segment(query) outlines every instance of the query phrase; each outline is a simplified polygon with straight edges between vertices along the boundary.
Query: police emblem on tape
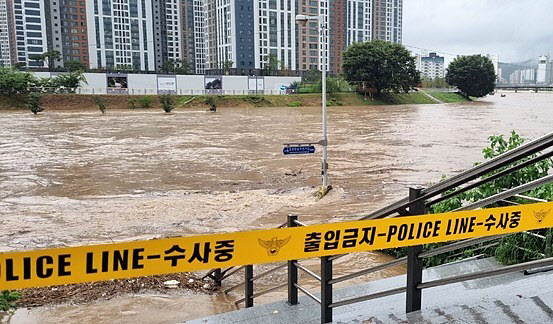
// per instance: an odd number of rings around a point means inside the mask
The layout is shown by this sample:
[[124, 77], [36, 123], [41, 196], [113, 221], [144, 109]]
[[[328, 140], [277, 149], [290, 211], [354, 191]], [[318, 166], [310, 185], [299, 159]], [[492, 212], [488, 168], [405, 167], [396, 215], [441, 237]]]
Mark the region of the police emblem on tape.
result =
[[259, 244], [264, 248], [267, 250], [267, 255], [270, 256], [275, 256], [279, 253], [280, 249], [284, 246], [290, 241], [291, 237], [290, 235], [289, 237], [282, 239], [278, 239], [278, 237], [274, 237], [270, 240], [266, 241], [261, 239], [258, 239]]
[[545, 211], [547, 210], [534, 211], [534, 215], [538, 222], [539, 223], [540, 223], [547, 217], [551, 210], [550, 208], [549, 210]]

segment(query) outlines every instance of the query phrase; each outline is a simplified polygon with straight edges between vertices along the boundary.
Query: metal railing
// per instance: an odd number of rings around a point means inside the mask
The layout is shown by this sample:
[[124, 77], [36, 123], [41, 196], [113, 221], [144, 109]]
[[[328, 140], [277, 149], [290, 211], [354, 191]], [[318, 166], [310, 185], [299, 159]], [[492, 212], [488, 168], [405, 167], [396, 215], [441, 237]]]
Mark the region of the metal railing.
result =
[[[225, 290], [226, 294], [242, 286], [245, 293], [244, 298], [235, 301], [237, 305], [245, 301], [245, 307], [253, 307], [254, 298], [288, 286], [288, 304], [293, 305], [298, 304], [298, 292], [301, 292], [321, 305], [321, 323], [332, 322], [332, 310], [337, 307], [406, 292], [406, 312], [421, 310], [422, 293], [423, 289], [469, 280], [499, 275], [522, 270], [529, 271], [536, 268], [553, 266], [553, 258], [528, 262], [516, 265], [424, 282], [422, 281], [423, 259], [474, 246], [474, 250], [482, 250], [497, 245], [497, 241], [508, 235], [480, 237], [463, 240], [441, 246], [424, 252], [422, 246], [412, 246], [407, 248], [407, 255], [387, 263], [374, 266], [334, 278], [332, 268], [333, 261], [344, 255], [320, 257], [320, 275], [301, 265], [298, 260], [292, 260], [254, 276], [252, 266], [245, 266], [245, 281]], [[528, 166], [553, 156], [553, 151], [545, 151], [553, 146], [553, 132], [505, 153], [448, 179], [426, 188], [418, 187], [409, 188], [409, 196], [365, 216], [360, 219], [377, 219], [391, 216], [424, 215], [430, 206], [481, 185], [500, 178]], [[332, 295], [332, 285], [392, 267], [407, 264], [407, 282], [405, 286], [334, 302]], [[524, 199], [535, 202], [543, 202], [544, 200], [522, 195], [526, 192], [553, 182], [553, 175], [548, 175], [538, 179], [501, 192], [473, 203], [462, 206], [456, 210], [469, 210], [489, 206], [496, 203], [507, 204], [518, 204], [510, 198]], [[283, 283], [261, 292], [255, 293], [253, 284], [255, 280], [286, 267], [288, 278], [287, 283]], [[320, 282], [320, 298], [298, 283], [298, 269]], [[237, 272], [242, 268], [234, 269], [230, 268], [225, 270], [216, 269], [209, 272], [206, 276], [212, 277], [220, 284], [221, 280]], [[296, 215], [288, 215], [287, 223], [278, 227], [305, 226]], [[531, 232], [522, 232], [526, 235], [545, 240], [545, 236]], [[543, 253], [539, 257], [546, 257]]]

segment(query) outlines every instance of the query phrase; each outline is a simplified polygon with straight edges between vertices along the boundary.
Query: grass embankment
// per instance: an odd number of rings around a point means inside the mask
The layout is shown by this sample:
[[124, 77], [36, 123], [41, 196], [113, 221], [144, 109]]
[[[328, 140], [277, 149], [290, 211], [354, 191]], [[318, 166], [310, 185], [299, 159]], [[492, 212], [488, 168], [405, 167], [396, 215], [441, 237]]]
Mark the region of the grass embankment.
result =
[[470, 100], [458, 93], [454, 92], [429, 92], [430, 95], [439, 100], [445, 103], [466, 102], [470, 101]]
[[[311, 93], [309, 94], [279, 95], [242, 95], [212, 96], [176, 96], [177, 108], [209, 108], [206, 98], [211, 97], [219, 108], [228, 107], [308, 107], [321, 105], [321, 93]], [[114, 95], [88, 95], [66, 94], [48, 94], [43, 96], [42, 105], [46, 110], [57, 110], [98, 109], [97, 100], [98, 96], [102, 97], [107, 109], [119, 109], [148, 108], [157, 109], [162, 107], [157, 96], [149, 96], [151, 104], [144, 106], [139, 99], [146, 96]], [[421, 93], [413, 92], [414, 93], [382, 94], [374, 99], [365, 98], [361, 95], [353, 93], [339, 93], [328, 95], [327, 102], [329, 106], [363, 106], [409, 104], [436, 104], [433, 100]], [[26, 109], [25, 101], [23, 96], [8, 96], [2, 95], [0, 99], [0, 109], [4, 110], [15, 109]], [[462, 96], [449, 92], [447, 101], [436, 97], [445, 102], [458, 102], [467, 101]]]

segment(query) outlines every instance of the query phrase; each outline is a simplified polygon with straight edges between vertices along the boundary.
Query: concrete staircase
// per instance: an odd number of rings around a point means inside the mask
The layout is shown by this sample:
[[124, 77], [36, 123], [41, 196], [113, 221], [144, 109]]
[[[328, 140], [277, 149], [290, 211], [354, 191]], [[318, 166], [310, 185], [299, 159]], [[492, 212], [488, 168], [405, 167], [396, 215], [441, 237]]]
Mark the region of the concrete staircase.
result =
[[[526, 276], [522, 273], [514, 273], [423, 290], [423, 310], [405, 315], [405, 293], [341, 307], [334, 309], [334, 323], [475, 323], [479, 324], [496, 323], [553, 323], [553, 272], [544, 272]], [[290, 306], [284, 301], [263, 305], [185, 322], [193, 323], [320, 323], [320, 306], [304, 295], [299, 301], [300, 305]], [[458, 274], [496, 268], [501, 266], [492, 258], [460, 262], [426, 269], [423, 274], [423, 280], [447, 277]], [[334, 301], [350, 298], [405, 285], [406, 277], [404, 275], [346, 288], [338, 289], [334, 291]]]

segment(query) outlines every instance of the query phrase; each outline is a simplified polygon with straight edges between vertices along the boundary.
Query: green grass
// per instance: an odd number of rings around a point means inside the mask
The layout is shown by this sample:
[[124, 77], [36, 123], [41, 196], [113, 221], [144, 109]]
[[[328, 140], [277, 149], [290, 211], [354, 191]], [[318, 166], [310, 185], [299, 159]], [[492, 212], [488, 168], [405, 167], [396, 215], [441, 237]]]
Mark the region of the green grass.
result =
[[449, 92], [431, 92], [430, 95], [441, 101], [445, 103], [466, 102], [470, 101], [465, 97], [459, 94], [460, 93], [453, 92], [447, 93]]

